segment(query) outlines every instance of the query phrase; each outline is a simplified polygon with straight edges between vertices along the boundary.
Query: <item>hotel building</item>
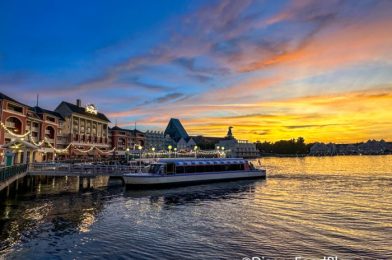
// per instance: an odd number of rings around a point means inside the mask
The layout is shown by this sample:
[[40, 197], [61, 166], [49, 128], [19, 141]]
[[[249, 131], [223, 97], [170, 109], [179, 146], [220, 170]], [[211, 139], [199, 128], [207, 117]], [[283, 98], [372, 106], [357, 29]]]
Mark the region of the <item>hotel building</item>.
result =
[[121, 128], [117, 126], [113, 126], [115, 127], [109, 129], [110, 134], [112, 139], [111, 142], [113, 147], [116, 147], [116, 154], [119, 155], [124, 155], [127, 149], [132, 150], [137, 150], [140, 145], [144, 150], [145, 140], [145, 134], [142, 132], [136, 129], [133, 130]]
[[145, 132], [145, 148], [148, 150], [150, 150], [154, 148], [157, 151], [163, 150], [167, 149], [167, 146], [172, 144], [167, 141], [169, 138], [170, 140], [172, 139], [168, 136], [166, 139], [163, 131], [151, 131], [149, 130]]
[[[14, 163], [39, 161], [54, 158], [53, 149], [49, 149], [50, 145], [56, 148], [58, 140], [58, 135], [61, 135], [61, 130], [64, 120], [60, 114], [49, 110], [44, 109], [38, 106], [30, 107], [11, 98], [4, 94], [0, 93], [0, 120], [1, 124], [0, 133], [0, 162], [4, 161], [6, 151], [13, 151], [13, 159]], [[36, 144], [45, 139], [48, 142], [40, 146]]]
[[[70, 143], [72, 143], [69, 154], [70, 157], [92, 155], [94, 156], [103, 155], [98, 151], [107, 152], [112, 148], [109, 142], [108, 130], [109, 131], [108, 125], [110, 121], [105, 115], [97, 111], [96, 107], [93, 105], [87, 105], [83, 107], [80, 99], [78, 99], [75, 105], [64, 101], [59, 104], [55, 111], [64, 118], [64, 124], [62, 130], [62, 139], [67, 140], [61, 148], [65, 148]], [[92, 150], [86, 153], [80, 151], [86, 151], [90, 149]], [[99, 149], [92, 149], [97, 148]]]

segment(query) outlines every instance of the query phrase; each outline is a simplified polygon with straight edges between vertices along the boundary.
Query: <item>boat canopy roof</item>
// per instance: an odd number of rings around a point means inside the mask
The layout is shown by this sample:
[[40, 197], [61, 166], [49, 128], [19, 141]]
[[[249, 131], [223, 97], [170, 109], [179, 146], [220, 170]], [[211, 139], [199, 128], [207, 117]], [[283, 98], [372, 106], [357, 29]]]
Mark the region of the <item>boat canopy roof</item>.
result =
[[185, 158], [183, 159], [161, 159], [157, 162], [160, 163], [173, 163], [177, 166], [182, 166], [203, 165], [220, 165], [225, 164], [229, 165], [236, 164], [243, 164], [247, 162], [246, 160], [239, 158], [219, 158], [211, 159], [207, 158], [199, 159], [193, 159]]

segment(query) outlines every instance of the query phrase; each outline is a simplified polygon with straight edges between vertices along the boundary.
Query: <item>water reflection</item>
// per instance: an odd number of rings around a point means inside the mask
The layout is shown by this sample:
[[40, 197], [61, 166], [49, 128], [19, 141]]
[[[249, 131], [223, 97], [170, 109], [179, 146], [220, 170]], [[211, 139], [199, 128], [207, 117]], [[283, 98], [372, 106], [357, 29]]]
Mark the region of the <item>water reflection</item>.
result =
[[[81, 180], [74, 177], [62, 178], [27, 177], [2, 197], [0, 209], [0, 253], [16, 259], [27, 258], [45, 259], [50, 258], [112, 258], [116, 256], [133, 259], [173, 259], [179, 256], [184, 259], [240, 259], [244, 257], [259, 256], [290, 258], [300, 256], [316, 259], [329, 255], [335, 255], [342, 259], [362, 258], [367, 259], [392, 259], [392, 170], [392, 156], [376, 157], [357, 157], [340, 158], [262, 158], [269, 174], [268, 180], [219, 183], [163, 190], [125, 190], [119, 180], [107, 179]], [[370, 165], [376, 169], [372, 172], [366, 165]]]
[[229, 200], [235, 198], [241, 198], [250, 196], [254, 196], [256, 184], [262, 185], [265, 180], [261, 180], [257, 181], [253, 180], [240, 180], [242, 181], [217, 183], [176, 188], [167, 189], [135, 190], [126, 190], [123, 197], [130, 198], [134, 198], [149, 197], [150, 204], [158, 204], [164, 206], [168, 209], [173, 206], [192, 204], [197, 204], [203, 202], [225, 200]]
[[[89, 179], [74, 177], [56, 177], [34, 176], [27, 176], [12, 185], [8, 191], [3, 191], [1, 194], [0, 216], [1, 216], [0, 228], [1, 232], [0, 239], [0, 253], [5, 251], [17, 243], [22, 243], [27, 240], [36, 239], [43, 235], [59, 237], [77, 232], [88, 232], [91, 225], [94, 223], [96, 216], [102, 209], [104, 202], [101, 198], [108, 192], [105, 188], [109, 183], [118, 184], [117, 180], [109, 182], [109, 177], [100, 177]], [[98, 189], [97, 192], [93, 191], [94, 186]], [[103, 187], [103, 190], [99, 190], [99, 187]]]

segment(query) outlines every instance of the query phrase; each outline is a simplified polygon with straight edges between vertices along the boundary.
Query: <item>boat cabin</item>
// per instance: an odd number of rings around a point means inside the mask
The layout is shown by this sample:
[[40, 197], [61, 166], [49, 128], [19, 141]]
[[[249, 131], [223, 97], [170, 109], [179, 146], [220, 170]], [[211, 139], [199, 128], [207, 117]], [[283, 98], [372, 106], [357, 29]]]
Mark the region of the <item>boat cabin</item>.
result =
[[242, 171], [246, 171], [255, 170], [253, 164], [243, 159], [162, 159], [155, 163], [150, 165], [149, 173], [156, 174], [187, 174], [198, 173], [221, 172]]

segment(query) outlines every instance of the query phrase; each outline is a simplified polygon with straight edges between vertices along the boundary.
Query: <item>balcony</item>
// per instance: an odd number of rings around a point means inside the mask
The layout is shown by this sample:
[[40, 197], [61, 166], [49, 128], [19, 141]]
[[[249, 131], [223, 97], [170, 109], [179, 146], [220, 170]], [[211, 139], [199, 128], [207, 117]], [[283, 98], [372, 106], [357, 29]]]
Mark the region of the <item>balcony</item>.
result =
[[16, 123], [7, 121], [5, 125], [6, 125], [7, 128], [15, 128], [15, 124]]
[[52, 138], [46, 138], [46, 140], [52, 144], [54, 144], [54, 139]]
[[56, 142], [58, 144], [67, 144], [68, 143], [66, 138], [58, 138]]

